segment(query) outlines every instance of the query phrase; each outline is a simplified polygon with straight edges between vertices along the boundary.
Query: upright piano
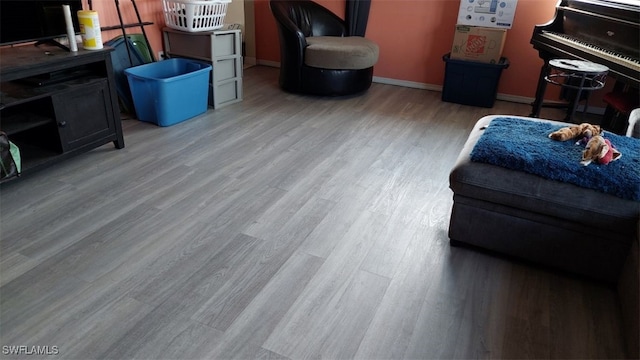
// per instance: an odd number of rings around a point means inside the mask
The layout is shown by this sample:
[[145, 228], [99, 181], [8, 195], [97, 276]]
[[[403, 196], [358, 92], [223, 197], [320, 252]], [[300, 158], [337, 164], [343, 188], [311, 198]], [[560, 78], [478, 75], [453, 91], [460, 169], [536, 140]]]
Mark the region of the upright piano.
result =
[[615, 79], [615, 91], [626, 91], [640, 88], [640, 0], [560, 0], [557, 5], [554, 18], [547, 23], [534, 27], [531, 43], [544, 61], [540, 74], [531, 116], [537, 117], [543, 104], [543, 100], [546, 84], [545, 77], [549, 70], [549, 60], [557, 58], [584, 60], [602, 64], [609, 68], [609, 76]]

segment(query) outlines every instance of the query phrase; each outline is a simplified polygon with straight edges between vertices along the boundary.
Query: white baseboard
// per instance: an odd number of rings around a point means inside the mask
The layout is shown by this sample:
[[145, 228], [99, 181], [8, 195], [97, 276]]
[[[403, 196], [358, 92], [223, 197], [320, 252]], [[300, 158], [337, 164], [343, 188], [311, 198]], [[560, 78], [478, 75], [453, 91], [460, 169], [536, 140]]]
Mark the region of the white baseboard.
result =
[[[442, 92], [443, 86], [439, 85], [403, 80], [374, 76], [373, 77], [373, 82], [383, 84], [419, 89]], [[531, 97], [520, 96], [498, 93], [496, 97], [497, 100], [526, 104], [531, 104], [535, 99]], [[280, 68], [280, 62], [263, 60], [257, 60], [257, 64], [267, 66]], [[588, 113], [602, 115], [604, 114], [605, 108], [590, 106], [588, 108]], [[576, 111], [579, 112], [583, 111], [585, 105], [579, 105]]]
[[519, 96], [506, 94], [498, 93], [496, 97], [497, 100], [499, 100], [517, 103], [529, 104], [533, 103], [534, 99], [535, 98]]
[[[373, 76], [373, 82], [385, 84], [420, 89], [442, 92], [443, 86], [425, 83], [415, 82], [395, 79]], [[506, 94], [498, 93], [495, 99], [499, 100], [524, 104], [532, 104], [535, 99], [531, 97], [526, 97]], [[603, 115], [605, 111], [605, 108], [590, 106], [588, 108], [588, 113], [593, 114]], [[585, 106], [581, 104], [577, 107], [576, 112], [582, 112]]]
[[266, 66], [280, 68], [280, 62], [270, 61], [266, 60], [262, 60], [258, 59], [256, 63], [257, 65], [261, 65]]
[[249, 57], [245, 56], [243, 59], [243, 62], [245, 66], [253, 66], [257, 64], [257, 61], [255, 57]]
[[373, 82], [378, 83], [399, 86], [420, 89], [436, 91], [442, 91], [442, 86], [418, 82], [394, 79], [374, 76], [373, 78]]

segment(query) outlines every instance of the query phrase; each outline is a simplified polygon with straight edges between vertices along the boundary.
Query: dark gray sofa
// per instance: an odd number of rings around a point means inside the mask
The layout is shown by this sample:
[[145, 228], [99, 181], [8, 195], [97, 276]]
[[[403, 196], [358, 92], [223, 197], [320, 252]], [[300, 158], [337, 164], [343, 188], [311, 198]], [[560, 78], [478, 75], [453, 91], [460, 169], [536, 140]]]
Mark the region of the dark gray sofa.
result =
[[[640, 203], [569, 184], [555, 181], [489, 164], [470, 161], [470, 153], [486, 126], [497, 116], [486, 116], [476, 123], [450, 175], [450, 187], [455, 195], [449, 229], [450, 242], [452, 246], [467, 245], [484, 249], [544, 266], [606, 282], [616, 287], [620, 300], [623, 328], [627, 353], [630, 358], [638, 358], [640, 351], [640, 245]], [[628, 136], [640, 137], [640, 108], [630, 118]], [[570, 124], [533, 118], [510, 116], [535, 121], [545, 121], [565, 125]]]
[[[468, 244], [526, 260], [531, 262], [612, 283], [617, 282], [633, 241], [637, 241], [640, 212], [640, 203], [592, 190], [489, 164], [470, 161], [470, 153], [486, 126], [497, 116], [488, 116], [477, 121], [450, 175], [450, 186], [454, 194], [454, 203], [450, 220], [449, 235], [452, 245]], [[530, 118], [516, 117], [533, 121], [553, 121]], [[565, 123], [553, 122], [558, 124], [569, 125]]]

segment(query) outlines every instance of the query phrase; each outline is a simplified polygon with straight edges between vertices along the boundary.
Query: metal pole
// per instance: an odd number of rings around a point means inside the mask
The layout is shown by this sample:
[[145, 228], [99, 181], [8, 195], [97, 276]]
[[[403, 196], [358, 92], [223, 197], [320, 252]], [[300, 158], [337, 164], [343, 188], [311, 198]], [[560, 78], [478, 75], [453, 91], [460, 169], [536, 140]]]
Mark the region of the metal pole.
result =
[[149, 47], [150, 51], [149, 51], [152, 62], [156, 62], [155, 56], [151, 50], [151, 46], [144, 28], [144, 25], [142, 25], [142, 22], [135, 0], [131, 0], [133, 6], [137, 17], [138, 23], [141, 24], [140, 27], [142, 31], [146, 44]]
[[126, 35], [126, 33], [122, 16], [119, 5], [119, 0], [115, 0], [115, 3], [119, 20], [123, 36], [123, 40], [125, 41], [125, 45], [130, 63], [131, 66], [134, 66], [131, 53], [131, 50], [129, 46], [129, 41]]

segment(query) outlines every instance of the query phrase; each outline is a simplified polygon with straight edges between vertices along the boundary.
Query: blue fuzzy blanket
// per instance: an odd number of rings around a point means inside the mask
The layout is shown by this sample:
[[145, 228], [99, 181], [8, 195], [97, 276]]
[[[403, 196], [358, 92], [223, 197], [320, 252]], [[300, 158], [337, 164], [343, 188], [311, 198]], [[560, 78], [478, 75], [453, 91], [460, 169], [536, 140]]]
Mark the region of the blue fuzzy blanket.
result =
[[471, 154], [471, 160], [500, 166], [533, 174], [550, 179], [570, 183], [617, 196], [626, 199], [640, 201], [640, 139], [631, 138], [605, 132], [604, 137], [609, 140], [622, 154], [621, 158], [606, 165], [593, 163], [587, 166], [579, 164], [584, 147], [576, 144], [577, 139], [563, 142], [551, 140], [548, 134], [562, 127], [556, 124], [506, 117], [494, 118], [477, 142]]

